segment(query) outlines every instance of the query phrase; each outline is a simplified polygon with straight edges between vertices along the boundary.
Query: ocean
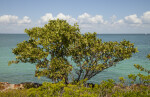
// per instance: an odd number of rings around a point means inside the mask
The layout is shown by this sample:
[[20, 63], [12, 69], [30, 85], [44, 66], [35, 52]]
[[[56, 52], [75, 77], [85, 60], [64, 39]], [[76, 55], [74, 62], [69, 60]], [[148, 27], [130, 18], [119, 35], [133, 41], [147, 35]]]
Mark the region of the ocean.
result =
[[[150, 52], [150, 35], [140, 34], [98, 34], [97, 37], [102, 39], [102, 41], [117, 41], [128, 40], [136, 45], [134, 46], [137, 47], [139, 52], [135, 54], [129, 59], [124, 60], [118, 63], [117, 65], [107, 69], [102, 72], [98, 74], [88, 81], [90, 83], [100, 83], [102, 80], [113, 79], [116, 81], [118, 81], [118, 77], [125, 77], [127, 80], [128, 74], [136, 74], [141, 73], [148, 74], [143, 72], [142, 72], [134, 68], [133, 64], [139, 64], [148, 69], [150, 69], [150, 60], [146, 58], [147, 54], [149, 54]], [[15, 58], [14, 54], [12, 52], [12, 48], [15, 48], [17, 44], [18, 43], [23, 41], [24, 40], [28, 40], [29, 37], [25, 34], [0, 34], [0, 82], [18, 83], [27, 82], [34, 82], [41, 83], [45, 81], [50, 81], [52, 80], [42, 77], [40, 78], [34, 77], [35, 65], [27, 63], [12, 64], [11, 66], [8, 66], [8, 61], [14, 60]], [[128, 82], [129, 80], [125, 81]]]

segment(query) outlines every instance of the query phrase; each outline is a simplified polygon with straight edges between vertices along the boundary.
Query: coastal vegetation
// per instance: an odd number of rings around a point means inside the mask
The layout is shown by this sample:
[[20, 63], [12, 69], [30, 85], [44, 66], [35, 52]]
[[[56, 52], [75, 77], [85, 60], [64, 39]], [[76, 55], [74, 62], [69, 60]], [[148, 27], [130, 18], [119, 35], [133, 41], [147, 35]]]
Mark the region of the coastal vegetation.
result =
[[[148, 75], [144, 75], [140, 74], [136, 75], [135, 74], [131, 74], [127, 76], [131, 81], [131, 83], [128, 83], [128, 85], [125, 84], [126, 81], [127, 80], [122, 77], [119, 78], [120, 82], [116, 84], [116, 83], [114, 80], [110, 79], [103, 81], [99, 84], [88, 84], [86, 83], [87, 79], [81, 80], [77, 83], [73, 83], [65, 84], [65, 79], [57, 83], [45, 82], [41, 85], [38, 87], [36, 87], [32, 84], [25, 84], [24, 88], [20, 89], [13, 89], [2, 91], [0, 91], [0, 97], [149, 97], [150, 95], [150, 85], [149, 87], [150, 81], [150, 76]], [[139, 65], [134, 66], [138, 69], [143, 71], [146, 69], [141, 66], [138, 68], [136, 67]], [[139, 77], [140, 83], [135, 83], [138, 75]], [[0, 83], [0, 90], [2, 90], [4, 88]]]
[[[80, 32], [79, 25], [75, 24], [73, 26], [66, 22], [66, 20], [62, 20], [56, 19], [58, 20], [50, 20], [47, 25], [46, 23], [43, 27], [36, 27], [29, 29], [25, 29], [25, 31], [29, 37], [29, 40], [19, 43], [16, 48], [14, 48], [12, 52], [16, 55], [16, 60], [14, 61], [10, 61], [9, 64], [13, 63], [17, 63], [21, 62], [26, 63], [31, 63], [36, 65], [36, 69], [35, 74], [36, 77], [44, 76], [51, 79], [56, 83], [64, 79], [66, 84], [70, 83], [68, 79], [69, 75], [72, 79], [71, 82], [78, 82], [85, 79], [89, 80], [90, 79], [104, 70], [111, 67], [115, 65], [120, 61], [130, 58], [132, 54], [137, 52], [137, 50], [134, 46], [134, 44], [129, 42], [129, 41], [124, 40], [120, 42], [115, 41], [115, 42], [110, 41], [108, 42], [104, 42], [100, 39], [96, 37], [96, 33], [89, 33], [81, 34]], [[72, 58], [71, 59], [75, 64], [74, 66], [69, 60], [68, 62], [68, 58]]]
[[[16, 48], [14, 48], [12, 52], [16, 55], [16, 60], [10, 61], [8, 64], [23, 62], [24, 63], [31, 63], [36, 65], [35, 77], [39, 77], [43, 76], [51, 79], [53, 82], [44, 82], [41, 86], [37, 87], [33, 87], [33, 85], [24, 86], [24, 89], [8, 90], [0, 92], [0, 97], [8, 97], [12, 96], [17, 97], [142, 97], [140, 96], [146, 97], [150, 97], [150, 75], [149, 77], [150, 70], [144, 68], [138, 64], [134, 64], [134, 67], [139, 70], [148, 73], [148, 75], [140, 74], [142, 73], [136, 74], [129, 74], [128, 77], [131, 81], [127, 84], [125, 84], [126, 80], [122, 77], [119, 78], [119, 83], [115, 82], [112, 78], [105, 81], [103, 81], [98, 84], [90, 84], [86, 82], [104, 70], [116, 65], [119, 62], [125, 59], [132, 57], [132, 54], [138, 52], [137, 48], [134, 47], [134, 44], [129, 41], [124, 40], [120, 42], [114, 42], [110, 41], [108, 42], [104, 42], [100, 39], [96, 37], [96, 33], [89, 33], [81, 34], [79, 27], [76, 23], [73, 26], [68, 24], [65, 20], [61, 20], [57, 19], [58, 20], [51, 20], [46, 24], [42, 27], [36, 27], [29, 29], [25, 29], [25, 31], [29, 37], [29, 40], [19, 43]], [[74, 63], [67, 61], [69, 57]], [[4, 88], [0, 83], [0, 89]], [[150, 59], [150, 54], [146, 57]], [[141, 81], [138, 83], [135, 81], [137, 80]]]
[[[114, 80], [110, 79], [106, 80], [108, 81], [103, 81], [99, 84], [100, 85], [96, 84], [93, 86], [89, 84], [90, 85], [85, 85], [86, 81], [87, 80], [82, 80], [75, 84], [71, 83], [67, 84], [64, 84], [65, 81], [63, 80], [57, 83], [45, 82], [40, 87], [36, 88], [32, 88], [32, 85], [29, 89], [13, 90], [9, 90], [1, 92], [0, 93], [0, 97], [149, 97], [150, 95], [150, 88], [148, 85], [142, 84], [134, 84], [129, 86], [123, 85], [124, 83], [121, 79], [120, 83], [116, 84]], [[123, 80], [125, 80], [124, 78]]]

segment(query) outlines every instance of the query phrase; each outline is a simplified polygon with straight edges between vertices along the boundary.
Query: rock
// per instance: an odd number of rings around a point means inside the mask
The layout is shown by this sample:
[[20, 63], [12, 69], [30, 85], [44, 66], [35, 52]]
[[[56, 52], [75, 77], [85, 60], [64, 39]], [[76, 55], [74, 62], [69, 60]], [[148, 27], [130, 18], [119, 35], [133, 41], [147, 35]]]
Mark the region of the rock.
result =
[[7, 82], [0, 82], [0, 90], [4, 90], [10, 86], [11, 85]]
[[17, 89], [30, 88], [36, 88], [42, 85], [43, 84], [29, 82], [26, 82], [18, 84], [11, 84], [7, 82], [0, 82], [0, 91], [4, 91], [10, 89]]
[[20, 89], [24, 88], [23, 84], [14, 84], [14, 89]]

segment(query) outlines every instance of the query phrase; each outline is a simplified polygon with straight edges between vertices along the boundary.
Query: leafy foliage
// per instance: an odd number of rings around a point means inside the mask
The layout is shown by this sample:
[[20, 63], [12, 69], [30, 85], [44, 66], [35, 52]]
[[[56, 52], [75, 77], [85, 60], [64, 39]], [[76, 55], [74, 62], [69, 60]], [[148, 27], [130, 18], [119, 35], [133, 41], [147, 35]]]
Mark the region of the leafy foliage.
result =
[[65, 82], [54, 83], [56, 84], [48, 83], [43, 83], [43, 85], [41, 87], [37, 88], [32, 88], [28, 90], [28, 96], [31, 97], [53, 97], [51, 96], [58, 97], [143, 97], [149, 97], [150, 95], [150, 87], [148, 86], [143, 85], [135, 86], [131, 86], [121, 87], [115, 84], [114, 81], [115, 80], [109, 79], [106, 81], [102, 81], [99, 86], [97, 83], [94, 87], [88, 86], [89, 87], [84, 86], [84, 84], [79, 81], [81, 83], [79, 84], [70, 84], [70, 83], [67, 85], [63, 83]]
[[113, 41], [106, 42], [102, 42], [102, 40], [97, 38], [96, 35], [96, 33], [90, 34], [92, 33], [85, 33], [84, 36], [83, 34], [79, 40], [80, 41], [75, 41], [75, 44], [72, 44], [75, 46], [71, 46], [70, 52], [71, 51], [72, 58], [77, 65], [77, 68], [75, 68], [76, 73], [78, 77], [74, 80], [76, 81], [80, 81], [79, 80], [87, 78], [88, 80], [90, 79], [97, 74], [108, 68], [113, 66], [120, 61], [130, 58], [132, 55], [132, 53], [136, 53], [138, 49], [134, 48], [134, 44], [129, 42], [129, 41], [124, 40], [119, 43], [117, 42], [111, 42]]
[[[139, 78], [140, 82], [140, 84], [149, 85], [150, 83], [150, 75], [148, 74], [149, 75], [144, 75], [140, 73], [136, 75], [134, 74], [132, 74], [128, 75], [128, 78], [131, 79], [131, 84], [135, 83], [135, 81], [137, 80], [137, 76]], [[143, 68], [142, 66], [139, 67]], [[144, 68], [144, 69], [145, 69], [146, 68]]]
[[61, 20], [57, 19], [59, 20], [51, 20], [47, 25], [46, 23], [44, 27], [35, 27], [31, 29], [25, 29], [25, 32], [29, 35], [30, 39], [26, 41], [20, 42], [22, 43], [17, 44], [17, 47], [13, 49], [13, 52], [16, 56], [16, 61], [10, 61], [9, 64], [14, 63], [22, 62], [26, 63], [27, 62], [32, 63], [36, 63], [36, 76], [45, 76], [55, 81], [60, 79], [65, 78], [67, 83], [67, 80], [68, 74], [71, 70], [71, 67], [69, 63], [66, 58], [70, 55], [69, 54], [68, 48], [70, 44], [74, 43], [74, 42], [78, 37], [80, 34], [78, 25], [74, 24], [74, 26], [69, 25], [65, 20]]
[[43, 86], [40, 87], [36, 89], [34, 88], [29, 89], [28, 92], [28, 96], [35, 97], [35, 96], [37, 97], [41, 97], [45, 96], [50, 97], [55, 95], [56, 97], [60, 96], [65, 97], [91, 97], [104, 96], [108, 94], [106, 93], [110, 93], [113, 91], [111, 90], [114, 86], [114, 81], [112, 80], [107, 80], [109, 81], [104, 81], [100, 84], [102, 85], [95, 85], [95, 87], [94, 88], [90, 87], [85, 87], [83, 83], [81, 82], [80, 82], [77, 84], [71, 84], [65, 85], [64, 82], [60, 82], [55, 84], [49, 83], [43, 83]]
[[[12, 52], [16, 55], [16, 60], [14, 61], [10, 61], [9, 64], [14, 63], [24, 62], [25, 63], [35, 63], [36, 67], [35, 76], [40, 77], [40, 76], [44, 76], [49, 78], [56, 82], [58, 82], [64, 78], [65, 79], [65, 83], [69, 83], [68, 81], [68, 77], [70, 73], [74, 70], [78, 76], [74, 76], [75, 81], [77, 82], [83, 79], [88, 79], [88, 80], [102, 71], [108, 68], [113, 66], [118, 62], [131, 57], [132, 53], [136, 53], [138, 51], [137, 50], [134, 46], [134, 44], [129, 42], [129, 41], [124, 40], [120, 42], [102, 42], [102, 40], [97, 38], [95, 31], [93, 34], [91, 33], [80, 34], [80, 30], [78, 25], [74, 24], [73, 26], [68, 24], [65, 20], [61, 20], [57, 19], [58, 20], [50, 20], [49, 23], [44, 25], [44, 27], [35, 27], [31, 29], [25, 29], [25, 31], [28, 35], [30, 37], [29, 40], [19, 43], [16, 48], [14, 48]], [[68, 58], [68, 57], [72, 57], [70, 58], [75, 62], [76, 66], [73, 67], [71, 63], [69, 63]]]
[[122, 87], [125, 82], [127, 80], [123, 78], [125, 77], [119, 77], [119, 81], [122, 82], [120, 84]]
[[147, 58], [150, 59], [150, 54], [149, 55], [148, 53]]
[[65, 84], [61, 83], [63, 82], [60, 82], [56, 84], [46, 82], [44, 83], [43, 84], [41, 87], [37, 88], [32, 88], [28, 90], [28, 96], [31, 97], [45, 97], [43, 96], [47, 97], [51, 97], [55, 95], [57, 97], [57, 96], [61, 96], [61, 92], [63, 91], [63, 87], [65, 87]]
[[[144, 75], [140, 73], [136, 75], [134, 74], [132, 74], [128, 75], [128, 78], [132, 80], [131, 83], [133, 83], [137, 80], [136, 79], [138, 75], [140, 82], [140, 84], [149, 85], [150, 83], [150, 74], [149, 76], [150, 70], [146, 69], [140, 65], [138, 64], [134, 64], [134, 67], [139, 70], [142, 71], [149, 73], [147, 74], [149, 75]], [[148, 59], [150, 54], [147, 56]]]
[[61, 81], [57, 83], [44, 82], [41, 86], [37, 88], [33, 88], [20, 90], [9, 90], [1, 92], [0, 90], [0, 97], [149, 97], [150, 95], [150, 87], [145, 85], [139, 84], [141, 85], [137, 85], [125, 86], [123, 87], [117, 84], [115, 84], [114, 80], [110, 79], [106, 80], [108, 81], [103, 81], [99, 84], [101, 85], [95, 84], [94, 87], [90, 86], [85, 86], [84, 84], [85, 80], [82, 80], [77, 83], [78, 84], [73, 84], [69, 83], [68, 85], [64, 84], [64, 80]]
[[148, 70], [144, 68], [140, 65], [138, 64], [134, 64], [134, 67], [139, 70], [142, 71], [147, 72], [149, 75], [150, 71], [150, 70]]
[[128, 78], [132, 80], [131, 83], [134, 83], [136, 80], [137, 76], [134, 74], [130, 74], [129, 73]]

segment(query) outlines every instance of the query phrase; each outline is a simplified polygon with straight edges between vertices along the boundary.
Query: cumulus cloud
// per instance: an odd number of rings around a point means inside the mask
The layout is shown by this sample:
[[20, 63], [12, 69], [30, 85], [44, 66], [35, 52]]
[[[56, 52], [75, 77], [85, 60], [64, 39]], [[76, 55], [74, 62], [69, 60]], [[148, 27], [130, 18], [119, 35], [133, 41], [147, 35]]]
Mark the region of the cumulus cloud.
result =
[[[132, 33], [140, 33], [139, 31], [141, 30], [138, 29], [142, 29], [144, 32], [144, 29], [150, 29], [148, 26], [150, 25], [144, 25], [144, 23], [150, 23], [150, 11], [144, 12], [142, 16], [138, 16], [135, 14], [129, 15], [124, 17], [124, 18], [119, 19], [118, 20], [116, 15], [111, 16], [110, 19], [111, 20], [104, 20], [103, 16], [101, 15], [97, 15], [93, 16], [87, 13], [84, 13], [80, 15], [76, 18], [71, 17], [70, 15], [66, 15], [62, 13], [57, 14], [59, 15], [53, 16], [52, 13], [48, 13], [41, 17], [39, 21], [39, 23], [43, 25], [43, 23], [47, 23], [50, 19], [52, 20], [57, 19], [57, 18], [66, 20], [71, 24], [76, 23], [76, 21], [79, 25], [81, 29], [81, 33], [82, 31], [85, 32], [89, 31], [93, 32], [95, 31], [99, 33], [130, 33], [132, 30]], [[136, 30], [137, 29], [139, 30]], [[135, 32], [134, 31], [135, 29]]]
[[22, 20], [18, 20], [18, 23], [21, 24], [27, 24], [31, 23], [31, 20], [28, 16], [24, 16]]
[[97, 15], [92, 17], [92, 16], [87, 13], [85, 13], [83, 14], [78, 16], [78, 22], [81, 23], [86, 24], [90, 23], [88, 24], [93, 23], [107, 23], [103, 20], [103, 16], [101, 15]]
[[125, 23], [123, 19], [119, 19], [121, 20], [112, 20], [109, 22], [108, 23], [109, 25], [114, 26], [121, 26], [125, 25]]
[[125, 22], [131, 24], [141, 24], [142, 23], [141, 19], [138, 18], [136, 14], [131, 15], [125, 17]]
[[90, 17], [90, 15], [86, 13], [83, 14], [78, 16], [78, 20], [80, 20], [77, 22], [82, 23], [88, 23], [90, 21], [88, 20]]
[[150, 23], [150, 11], [148, 11], [144, 13], [142, 17], [141, 15], [141, 18], [144, 24], [145, 23]]
[[70, 23], [74, 23], [78, 21], [74, 18], [73, 18], [69, 15], [64, 15], [63, 13], [59, 13], [56, 18], [55, 16], [55, 19], [62, 19], [66, 20]]
[[120, 24], [124, 24], [124, 20], [122, 19], [120, 20], [119, 20], [115, 23]]
[[19, 19], [18, 16], [12, 15], [2, 15], [4, 16], [0, 16], [0, 24], [27, 24], [31, 23], [31, 19], [29, 17], [25, 16], [24, 15], [23, 19]]
[[95, 15], [97, 16], [91, 18], [90, 21], [93, 23], [104, 23], [103, 16], [99, 15]]
[[94, 24], [92, 23], [98, 24], [98, 23], [102, 24], [106, 24], [107, 22], [103, 20], [103, 16], [101, 15], [97, 15], [92, 17], [92, 16], [87, 13], [85, 13], [81, 15], [79, 15], [77, 19], [73, 18], [69, 15], [66, 15], [62, 13], [59, 13], [57, 16], [53, 17], [54, 16], [50, 13], [47, 13], [43, 16], [42, 16], [38, 22], [39, 23], [41, 24], [46, 23], [50, 20], [59, 19], [63, 19], [68, 21], [66, 22], [72, 23], [70, 24], [78, 22], [80, 24], [92, 24], [90, 23]]
[[39, 23], [45, 23], [49, 21], [49, 20], [53, 20], [54, 19], [52, 14], [50, 13], [46, 13], [44, 16], [43, 15], [39, 21]]
[[[87, 13], [84, 13], [75, 18], [69, 15], [66, 15], [62, 13], [60, 13], [55, 16], [54, 17], [52, 13], [46, 13], [43, 17], [42, 15], [38, 21], [33, 23], [29, 17], [28, 16], [24, 16], [24, 17], [20, 19], [18, 16], [14, 15], [4, 15], [0, 16], [0, 28], [1, 32], [14, 32], [19, 33], [25, 29], [26, 28], [31, 28], [35, 26], [40, 26], [44, 24], [48, 23], [49, 20], [62, 19], [67, 20], [67, 21], [69, 24], [78, 23], [81, 29], [81, 32], [88, 32], [107, 33], [145, 33], [150, 33], [148, 32], [150, 29], [150, 11], [146, 11], [148, 12], [144, 12], [141, 16], [137, 16], [136, 14], [128, 15], [122, 18], [116, 19], [119, 18], [115, 15], [112, 16], [108, 19], [110, 20], [104, 20], [103, 16], [101, 15], [97, 15], [93, 16]], [[8, 25], [9, 23], [9, 27]]]
[[38, 22], [41, 24], [46, 23], [50, 20], [54, 20], [60, 18], [58, 19], [63, 19], [68, 21], [66, 22], [73, 23], [77, 22], [76, 19], [73, 18], [69, 15], [64, 15], [63, 13], [59, 13], [56, 17], [53, 17], [52, 13], [46, 13], [45, 15], [41, 17], [41, 18]]
[[18, 19], [18, 16], [10, 15], [2, 15], [4, 16], [0, 16], [0, 23], [6, 24], [11, 23], [17, 23]]

